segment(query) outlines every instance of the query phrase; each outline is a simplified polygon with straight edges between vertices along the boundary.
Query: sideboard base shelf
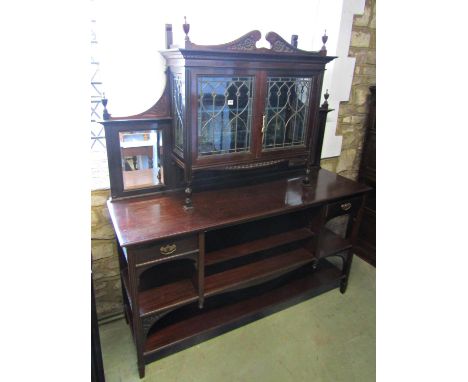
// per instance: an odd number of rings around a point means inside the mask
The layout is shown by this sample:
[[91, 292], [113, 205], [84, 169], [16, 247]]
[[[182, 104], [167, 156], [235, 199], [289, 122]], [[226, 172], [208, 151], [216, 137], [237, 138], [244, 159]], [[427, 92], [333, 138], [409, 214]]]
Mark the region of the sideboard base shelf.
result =
[[312, 270], [312, 265], [308, 264], [293, 272], [271, 281], [254, 287], [207, 298], [204, 310], [198, 310], [197, 304], [192, 304], [161, 320], [156, 327], [151, 330], [146, 341], [144, 349], [144, 359], [146, 364], [194, 345], [289, 307], [338, 287], [342, 278], [342, 273], [340, 269], [326, 260], [322, 260], [316, 270]]

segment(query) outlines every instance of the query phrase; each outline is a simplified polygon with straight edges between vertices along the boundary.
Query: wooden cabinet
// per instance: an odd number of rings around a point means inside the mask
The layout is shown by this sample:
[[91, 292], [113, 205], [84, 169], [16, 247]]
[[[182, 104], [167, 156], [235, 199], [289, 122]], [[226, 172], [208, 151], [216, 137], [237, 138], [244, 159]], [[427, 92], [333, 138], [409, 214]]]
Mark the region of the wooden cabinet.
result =
[[[112, 197], [107, 204], [117, 237], [124, 298], [125, 315], [134, 336], [140, 376], [144, 376], [145, 364], [334, 288], [346, 291], [352, 259], [353, 247], [368, 187], [320, 168], [320, 155], [328, 104], [319, 105], [324, 66], [334, 58], [326, 56], [325, 45], [319, 52], [304, 52], [272, 32], [265, 35], [272, 48], [256, 48], [255, 44], [261, 37], [260, 32], [253, 31], [234, 41], [220, 46], [202, 46], [191, 43], [187, 35], [185, 48], [171, 48], [162, 52], [168, 63], [166, 90], [160, 100], [146, 112], [135, 116], [120, 118], [111, 117], [106, 109], [105, 122]], [[146, 170], [158, 175], [152, 184], [129, 189], [123, 181], [128, 170], [124, 165], [128, 160], [150, 164]], [[118, 135], [142, 136], [142, 130], [156, 142], [151, 154], [140, 151], [124, 151]], [[347, 234], [342, 238], [324, 227], [329, 220], [339, 215], [349, 215]], [[151, 162], [139, 157], [122, 160], [123, 153], [151, 157]], [[342, 260], [338, 266], [327, 260], [336, 255]], [[173, 41], [170, 32], [166, 40]]]
[[[144, 365], [157, 359], [334, 288], [345, 292], [352, 260], [352, 247], [359, 224], [360, 213], [365, 194], [369, 188], [322, 169], [312, 169], [310, 176], [311, 187], [303, 187], [302, 178], [289, 178], [228, 189], [197, 192], [193, 196], [193, 209], [189, 211], [182, 209], [183, 193], [177, 193], [150, 197], [109, 201], [108, 206], [119, 243], [121, 270], [125, 293], [125, 312], [136, 342], [140, 375], [144, 376]], [[332, 217], [349, 213], [349, 234], [343, 238], [326, 229], [325, 225]], [[343, 261], [337, 267], [326, 259], [336, 255]]]

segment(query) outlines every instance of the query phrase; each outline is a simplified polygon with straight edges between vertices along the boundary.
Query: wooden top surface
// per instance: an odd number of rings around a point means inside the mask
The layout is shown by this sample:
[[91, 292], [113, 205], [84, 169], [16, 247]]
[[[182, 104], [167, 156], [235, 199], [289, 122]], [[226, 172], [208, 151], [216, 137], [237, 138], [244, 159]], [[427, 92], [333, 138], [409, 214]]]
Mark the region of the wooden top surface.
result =
[[108, 201], [108, 207], [120, 245], [126, 246], [144, 243], [177, 235], [203, 231], [227, 225], [234, 224], [300, 209], [333, 200], [365, 192], [371, 190], [368, 186], [355, 182], [323, 169], [313, 169], [310, 176], [311, 182], [310, 186], [306, 187], [302, 185], [302, 178], [290, 178], [253, 185], [200, 192], [194, 192], [192, 199], [194, 208], [190, 210], [183, 210], [184, 196], [183, 192], [121, 200]]

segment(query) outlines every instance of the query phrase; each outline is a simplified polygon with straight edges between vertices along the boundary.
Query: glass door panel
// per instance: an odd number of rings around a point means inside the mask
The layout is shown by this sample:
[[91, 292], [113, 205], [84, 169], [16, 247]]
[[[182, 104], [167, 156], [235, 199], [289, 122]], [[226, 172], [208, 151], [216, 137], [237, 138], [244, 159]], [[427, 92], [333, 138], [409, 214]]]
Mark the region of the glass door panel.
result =
[[262, 133], [263, 131], [262, 148], [263, 151], [300, 146], [304, 146], [307, 133], [309, 110], [309, 103], [312, 86], [312, 78], [294, 77], [267, 77], [267, 91], [265, 103], [265, 112]]
[[198, 78], [197, 84], [198, 102], [198, 157], [233, 153], [251, 152], [252, 107], [254, 96], [254, 77], [225, 77], [203, 76]]

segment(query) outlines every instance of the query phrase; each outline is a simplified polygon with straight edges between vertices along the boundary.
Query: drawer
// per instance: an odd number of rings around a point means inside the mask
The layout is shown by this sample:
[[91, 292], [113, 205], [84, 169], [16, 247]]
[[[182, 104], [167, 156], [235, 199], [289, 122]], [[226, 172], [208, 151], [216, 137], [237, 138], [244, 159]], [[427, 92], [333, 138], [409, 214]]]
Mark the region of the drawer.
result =
[[164, 240], [142, 246], [139, 246], [128, 250], [129, 256], [135, 256], [135, 264], [140, 264], [153, 261], [193, 252], [198, 251], [198, 235], [189, 235], [191, 236], [177, 237], [172, 239]]
[[327, 209], [326, 218], [329, 219], [346, 214], [350, 214], [352, 215], [356, 213], [360, 207], [362, 202], [362, 197], [353, 197], [355, 198], [344, 199], [327, 205]]

